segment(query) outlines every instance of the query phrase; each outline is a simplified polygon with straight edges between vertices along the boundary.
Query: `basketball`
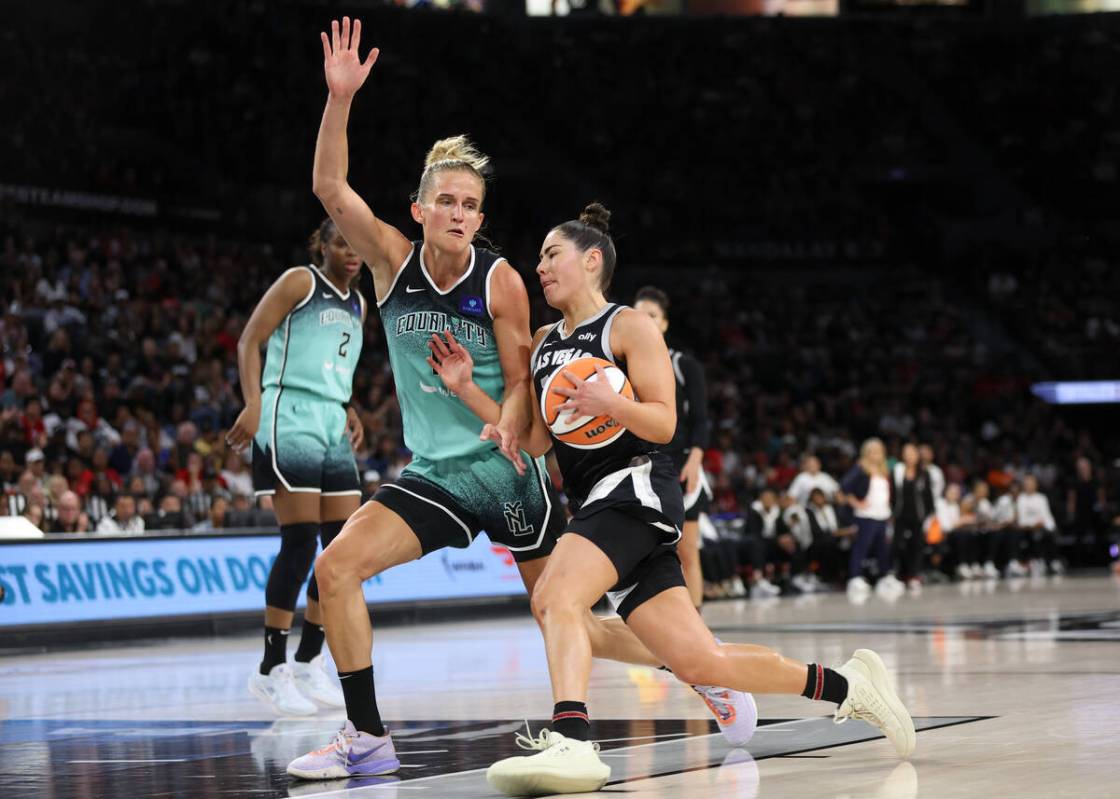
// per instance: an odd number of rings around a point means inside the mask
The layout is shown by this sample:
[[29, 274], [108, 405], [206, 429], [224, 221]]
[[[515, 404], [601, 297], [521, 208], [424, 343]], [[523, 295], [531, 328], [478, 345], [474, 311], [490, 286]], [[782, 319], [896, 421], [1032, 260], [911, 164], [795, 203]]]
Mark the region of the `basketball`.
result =
[[573, 447], [584, 449], [594, 449], [604, 446], [614, 440], [624, 432], [625, 428], [615, 420], [606, 416], [587, 416], [573, 417], [571, 413], [558, 411], [558, 407], [566, 402], [567, 398], [552, 389], [560, 387], [575, 389], [574, 384], [563, 373], [567, 372], [586, 382], [599, 380], [596, 365], [602, 366], [612, 389], [616, 392], [630, 399], [634, 398], [633, 389], [626, 375], [615, 365], [604, 359], [593, 357], [584, 357], [557, 367], [544, 384], [541, 405], [543, 418], [554, 436], [559, 440]]

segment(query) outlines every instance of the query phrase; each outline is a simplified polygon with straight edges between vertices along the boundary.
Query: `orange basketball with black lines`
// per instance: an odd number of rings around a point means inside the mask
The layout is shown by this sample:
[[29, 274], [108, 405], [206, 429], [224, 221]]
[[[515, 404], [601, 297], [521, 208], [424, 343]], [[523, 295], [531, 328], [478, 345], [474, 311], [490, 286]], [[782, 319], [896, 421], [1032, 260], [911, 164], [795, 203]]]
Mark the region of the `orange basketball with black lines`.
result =
[[568, 411], [561, 411], [557, 408], [569, 399], [553, 389], [560, 387], [574, 389], [574, 384], [564, 373], [568, 373], [585, 382], [600, 380], [596, 365], [601, 366], [612, 389], [628, 399], [634, 399], [633, 389], [625, 373], [611, 362], [604, 359], [593, 357], [583, 357], [558, 366], [544, 383], [540, 399], [543, 418], [556, 439], [571, 446], [582, 449], [593, 449], [605, 446], [625, 432], [625, 428], [613, 418], [604, 415], [594, 416], [587, 415], [576, 417]]

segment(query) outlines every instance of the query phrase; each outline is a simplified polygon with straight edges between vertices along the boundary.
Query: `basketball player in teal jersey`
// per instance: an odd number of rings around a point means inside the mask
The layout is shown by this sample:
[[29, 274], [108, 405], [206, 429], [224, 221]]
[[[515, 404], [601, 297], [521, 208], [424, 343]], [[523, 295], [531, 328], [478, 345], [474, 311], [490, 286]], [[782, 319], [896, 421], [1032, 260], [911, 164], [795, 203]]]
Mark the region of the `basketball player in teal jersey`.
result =
[[[564, 521], [540, 459], [529, 459], [510, 442], [497, 445], [479, 439], [484, 421], [519, 431], [529, 423], [529, 310], [526, 290], [520, 276], [501, 256], [471, 245], [483, 222], [486, 159], [463, 136], [439, 141], [430, 150], [410, 214], [423, 230], [423, 240], [414, 242], [376, 216], [347, 183], [347, 120], [353, 96], [363, 84], [379, 53], [373, 48], [364, 63], [358, 58], [360, 23], [345, 18], [322, 37], [329, 94], [318, 137], [313, 178], [314, 190], [340, 230], [371, 270], [403, 417], [405, 442], [415, 458], [395, 484], [381, 486], [375, 497], [349, 519], [339, 536], [320, 556], [315, 567], [328, 642], [339, 670], [349, 720], [328, 746], [292, 761], [287, 773], [308, 780], [391, 773], [400, 767], [377, 708], [371, 663], [372, 632], [361, 584], [367, 578], [446, 546], [466, 547], [481, 530], [511, 550], [529, 593], [542, 571]], [[584, 619], [595, 656], [654, 666], [658, 663], [619, 620], [599, 620], [588, 611]], [[471, 370], [460, 369], [469, 354]], [[507, 457], [521, 466], [511, 470]]]
[[[362, 266], [358, 256], [327, 218], [313, 234], [308, 247], [312, 264], [289, 269], [273, 284], [253, 312], [240, 339], [238, 349], [241, 388], [246, 405], [226, 437], [230, 446], [241, 451], [251, 443], [254, 488], [257, 495], [272, 495], [282, 541], [266, 585], [264, 658], [249, 679], [249, 691], [284, 715], [304, 715], [316, 712], [316, 704], [341, 708], [343, 696], [324, 671], [321, 652], [324, 636], [315, 577], [308, 583], [307, 605], [300, 643], [291, 668], [287, 665], [286, 644], [301, 586], [311, 569], [320, 538], [325, 549], [360, 503], [361, 491], [353, 449], [360, 445], [363, 433], [357, 414], [349, 407], [353, 376], [361, 352], [366, 305], [358, 290], [350, 287]], [[262, 373], [260, 350], [267, 340], [267, 354]]]

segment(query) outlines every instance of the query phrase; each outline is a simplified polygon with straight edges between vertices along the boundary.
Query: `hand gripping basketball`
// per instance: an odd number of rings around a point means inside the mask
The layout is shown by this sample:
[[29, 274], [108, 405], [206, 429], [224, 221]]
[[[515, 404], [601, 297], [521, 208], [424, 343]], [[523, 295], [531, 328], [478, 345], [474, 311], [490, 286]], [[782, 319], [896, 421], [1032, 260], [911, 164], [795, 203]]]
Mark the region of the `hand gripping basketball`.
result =
[[559, 367], [549, 378], [544, 388], [542, 400], [542, 414], [553, 435], [559, 440], [577, 448], [595, 448], [603, 446], [618, 437], [625, 429], [613, 416], [621, 396], [631, 401], [634, 397], [633, 390], [625, 374], [611, 362], [599, 358], [584, 357]]

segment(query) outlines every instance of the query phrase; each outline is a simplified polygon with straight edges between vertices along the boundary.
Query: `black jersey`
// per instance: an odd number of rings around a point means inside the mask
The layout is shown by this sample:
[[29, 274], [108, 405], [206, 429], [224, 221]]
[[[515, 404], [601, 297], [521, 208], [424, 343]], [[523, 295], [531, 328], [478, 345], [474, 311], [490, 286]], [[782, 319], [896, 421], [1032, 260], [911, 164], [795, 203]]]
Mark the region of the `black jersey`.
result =
[[[627, 430], [605, 444], [587, 447], [574, 446], [553, 438], [554, 450], [564, 481], [565, 491], [577, 516], [608, 505], [632, 505], [648, 510], [644, 517], [675, 534], [683, 519], [683, 501], [672, 459], [655, 444], [639, 438]], [[610, 347], [611, 326], [624, 305], [608, 304], [598, 313], [583, 322], [570, 332], [565, 330], [563, 321], [554, 324], [538, 344], [531, 357], [532, 374], [543, 416], [546, 384], [555, 371], [571, 361], [586, 357], [597, 357], [611, 362], [625, 374], [627, 370], [624, 360], [615, 356]]]
[[703, 367], [697, 359], [682, 351], [670, 348], [669, 352], [676, 381], [677, 426], [672, 440], [666, 449], [679, 469], [683, 466], [694, 446], [704, 449], [708, 446], [709, 430], [706, 387]]

